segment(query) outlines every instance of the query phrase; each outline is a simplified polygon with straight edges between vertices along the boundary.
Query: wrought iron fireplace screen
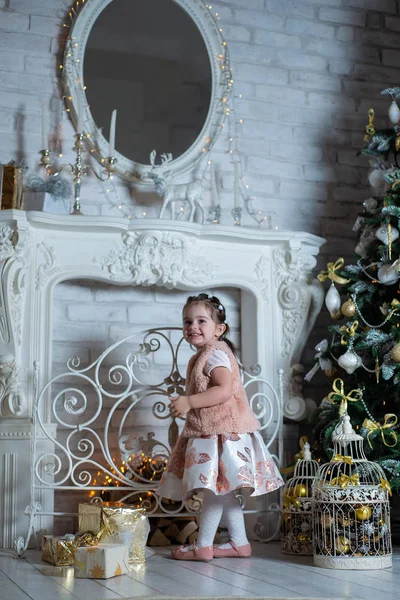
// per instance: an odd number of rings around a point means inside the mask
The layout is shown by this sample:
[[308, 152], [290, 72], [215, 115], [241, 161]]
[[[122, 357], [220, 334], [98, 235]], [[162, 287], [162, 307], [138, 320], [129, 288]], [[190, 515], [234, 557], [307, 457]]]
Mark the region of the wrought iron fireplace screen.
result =
[[[104, 497], [105, 493], [118, 494], [118, 500], [135, 504], [146, 508], [151, 516], [179, 515], [197, 513], [199, 502], [193, 499], [168, 505], [154, 493], [183, 421], [170, 417], [168, 395], [185, 393], [185, 381], [182, 371], [192, 350], [183, 340], [180, 328], [165, 327], [137, 332], [112, 344], [91, 364], [84, 366], [76, 355], [67, 360], [67, 370], [53, 377], [36, 396], [33, 418], [32, 453], [32, 484], [29, 531], [26, 542], [21, 538], [17, 541], [17, 550], [21, 553], [26, 549], [37, 515], [63, 515], [54, 511], [44, 511], [37, 497], [50, 492], [82, 490], [93, 500]], [[261, 423], [261, 431], [273, 457], [279, 465], [282, 454], [282, 373], [280, 369], [278, 393], [261, 375], [259, 366], [255, 365], [248, 370], [243, 370], [243, 379], [251, 407]], [[279, 513], [279, 499], [262, 510]], [[266, 539], [260, 530], [260, 537]]]

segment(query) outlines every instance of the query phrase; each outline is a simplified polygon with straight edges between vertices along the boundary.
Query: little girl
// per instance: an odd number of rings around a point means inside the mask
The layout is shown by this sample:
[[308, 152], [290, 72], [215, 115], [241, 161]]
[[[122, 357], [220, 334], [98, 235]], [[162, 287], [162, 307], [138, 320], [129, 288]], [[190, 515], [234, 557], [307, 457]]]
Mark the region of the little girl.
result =
[[[203, 490], [203, 502], [197, 543], [181, 547], [171, 553], [176, 560], [197, 560], [208, 561], [215, 557], [251, 557], [251, 547], [247, 539], [242, 509], [235, 496], [235, 491], [246, 487], [252, 490], [252, 496], [262, 495], [277, 489], [283, 485], [283, 480], [258, 431], [261, 425], [251, 410], [241, 381], [239, 367], [234, 355], [234, 346], [226, 336], [229, 330], [226, 320], [225, 309], [217, 297], [200, 294], [188, 298], [183, 309], [183, 334], [186, 341], [196, 348], [197, 352], [189, 361], [186, 379], [186, 396], [171, 398], [170, 412], [175, 418], [186, 415], [185, 426], [173, 450], [157, 491], [159, 496], [175, 500], [188, 499], [195, 490]], [[229, 543], [218, 546], [212, 545], [222, 514], [230, 536]]]

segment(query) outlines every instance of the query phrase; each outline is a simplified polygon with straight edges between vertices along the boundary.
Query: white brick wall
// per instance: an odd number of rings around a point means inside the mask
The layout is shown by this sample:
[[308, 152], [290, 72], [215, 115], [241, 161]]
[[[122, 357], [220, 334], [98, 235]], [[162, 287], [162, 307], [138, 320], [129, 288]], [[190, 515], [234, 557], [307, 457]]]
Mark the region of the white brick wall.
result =
[[[212, 6], [221, 16], [220, 24], [230, 47], [236, 89], [245, 99], [236, 102], [237, 114], [244, 117], [238, 144], [251, 193], [257, 196], [256, 205], [276, 212], [276, 224], [288, 228], [303, 229], [328, 237], [328, 242], [322, 250], [321, 264], [342, 254], [351, 256], [354, 248], [354, 234], [350, 228], [362, 201], [371, 194], [366, 181], [367, 166], [355, 155], [360, 146], [369, 106], [376, 107], [376, 125], [387, 125], [387, 103], [378, 96], [383, 86], [399, 84], [400, 30], [400, 8], [395, 0], [219, 0]], [[0, 162], [23, 159], [32, 171], [37, 166], [41, 141], [40, 123], [41, 101], [59, 97], [58, 76], [63, 30], [60, 26], [66, 14], [66, 3], [62, 0], [0, 0]], [[56, 311], [63, 311], [54, 333], [57, 344], [82, 344], [86, 330], [90, 341], [101, 346], [110, 341], [111, 332], [124, 331], [124, 319], [135, 320], [125, 294], [134, 296], [138, 291], [115, 288], [112, 293], [95, 285], [94, 290], [74, 284], [62, 286], [63, 298], [57, 298]], [[119, 198], [106, 194], [104, 186], [93, 179], [83, 183], [82, 198], [83, 210], [88, 214], [118, 215], [117, 206], [121, 200], [132, 206], [135, 215], [141, 215], [143, 208], [134, 201], [123, 185], [119, 186]], [[229, 224], [232, 201], [232, 170], [226, 140], [218, 141], [215, 159], [220, 175], [220, 201], [224, 209], [223, 219]], [[168, 301], [159, 301], [160, 291], [143, 290], [142, 303], [147, 303], [149, 324], [166, 318]], [[73, 128], [66, 120], [64, 149], [66, 158], [72, 144]], [[88, 302], [93, 306], [90, 316], [98, 315], [97, 326], [86, 320]], [[53, 125], [58, 121], [57, 102], [52, 101]], [[326, 334], [325, 328], [317, 325], [315, 337]], [[307, 347], [306, 358], [312, 355], [313, 338]], [[156, 214], [157, 207], [146, 207], [147, 214]], [[110, 309], [106, 298], [113, 298]]]
[[[109, 346], [120, 339], [142, 330], [159, 327], [181, 327], [181, 311], [188, 295], [187, 292], [154, 288], [144, 288], [120, 287], [87, 280], [74, 280], [69, 282], [64, 282], [56, 286], [54, 296], [53, 325], [53, 354], [55, 370], [60, 373], [71, 355], [77, 354], [84, 363], [95, 359]], [[240, 345], [239, 333], [240, 319], [240, 291], [235, 289], [218, 289], [218, 297], [227, 309], [227, 319], [232, 331], [231, 340]], [[166, 357], [160, 353], [160, 357]]]

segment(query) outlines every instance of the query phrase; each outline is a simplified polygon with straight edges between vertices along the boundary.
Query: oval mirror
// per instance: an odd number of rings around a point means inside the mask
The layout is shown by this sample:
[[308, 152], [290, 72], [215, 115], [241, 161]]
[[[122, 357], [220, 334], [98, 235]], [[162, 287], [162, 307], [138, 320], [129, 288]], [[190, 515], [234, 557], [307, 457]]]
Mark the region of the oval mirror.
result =
[[[77, 126], [77, 111], [82, 110], [81, 121], [94, 155], [101, 159], [109, 155], [108, 147], [111, 112], [117, 110], [114, 156], [117, 158], [117, 172], [126, 179], [145, 181], [148, 177], [151, 150], [156, 149], [158, 155], [172, 153], [173, 161], [168, 164], [168, 171], [175, 176], [193, 167], [212, 145], [221, 127], [222, 97], [229, 94], [229, 83], [221, 66], [221, 59], [226, 53], [219, 31], [209, 11], [200, 0], [93, 0], [83, 6], [73, 25], [67, 43], [64, 60], [64, 79], [72, 106], [71, 114]], [[87, 93], [84, 98], [83, 85]]]

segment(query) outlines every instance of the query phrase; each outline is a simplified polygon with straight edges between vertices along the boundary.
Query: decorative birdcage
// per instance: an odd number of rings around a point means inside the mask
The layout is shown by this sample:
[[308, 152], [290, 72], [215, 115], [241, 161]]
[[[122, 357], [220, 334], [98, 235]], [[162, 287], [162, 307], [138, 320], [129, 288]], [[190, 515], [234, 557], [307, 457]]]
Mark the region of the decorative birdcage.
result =
[[320, 567], [342, 569], [379, 569], [392, 567], [392, 549], [390, 527], [390, 509], [389, 502], [390, 486], [381, 467], [375, 463], [368, 461], [363, 451], [363, 438], [355, 433], [351, 425], [349, 416], [344, 414], [332, 437], [334, 445], [334, 454], [330, 462], [320, 467], [314, 481], [313, 490], [313, 524], [314, 564]]
[[281, 552], [287, 554], [312, 555], [313, 551], [312, 546], [312, 501], [311, 494], [313, 481], [318, 469], [318, 462], [312, 459], [310, 450], [310, 446], [307, 441], [303, 446], [302, 452], [303, 458], [298, 460], [294, 469], [294, 476], [287, 481], [283, 495], [283, 502], [281, 514]]

